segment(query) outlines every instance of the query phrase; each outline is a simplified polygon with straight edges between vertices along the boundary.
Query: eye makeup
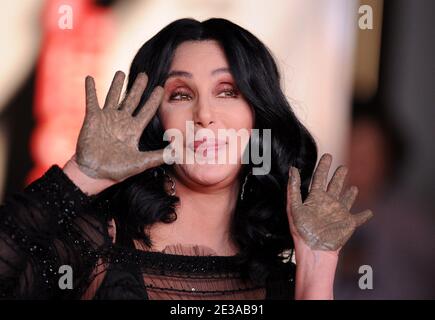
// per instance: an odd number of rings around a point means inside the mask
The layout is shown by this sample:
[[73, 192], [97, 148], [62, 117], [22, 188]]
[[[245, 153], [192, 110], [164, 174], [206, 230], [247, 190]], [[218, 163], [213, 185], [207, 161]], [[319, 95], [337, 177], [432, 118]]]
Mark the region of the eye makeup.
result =
[[[165, 87], [167, 100], [168, 102], [178, 103], [176, 102], [190, 101], [194, 100], [197, 94], [196, 90], [193, 90], [191, 86], [188, 82], [183, 79], [178, 78], [174, 78], [169, 80]], [[216, 80], [211, 93], [215, 98], [239, 98], [239, 91], [234, 84], [233, 78], [229, 75], [230, 76], [224, 76]]]

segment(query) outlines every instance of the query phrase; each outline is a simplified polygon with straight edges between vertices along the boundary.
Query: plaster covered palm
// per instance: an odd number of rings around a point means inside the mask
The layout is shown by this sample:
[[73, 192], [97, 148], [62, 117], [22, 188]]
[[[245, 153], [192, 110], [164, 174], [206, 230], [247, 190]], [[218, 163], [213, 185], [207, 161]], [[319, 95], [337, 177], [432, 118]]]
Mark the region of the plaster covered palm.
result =
[[86, 113], [83, 126], [80, 132], [76, 152], [76, 160], [81, 170], [90, 177], [98, 179], [109, 179], [115, 181], [121, 181], [145, 170], [163, 164], [163, 150], [142, 152], [138, 150], [139, 139], [143, 131], [158, 108], [163, 96], [163, 87], [157, 86], [153, 91], [150, 97], [138, 114], [133, 118], [132, 114], [138, 105], [148, 80], [146, 73], [139, 73], [131, 89], [120, 105], [119, 100], [125, 77], [124, 72], [118, 71], [115, 75], [105, 101], [103, 109], [99, 107], [94, 80], [90, 75], [86, 79]]
[[342, 194], [343, 185], [348, 171], [345, 166], [340, 166], [335, 172], [329, 184], [327, 186], [327, 179], [332, 160], [331, 154], [324, 154], [321, 158], [314, 174], [309, 193], [305, 201], [302, 202], [300, 190], [300, 176], [298, 170], [292, 166], [290, 169], [290, 176], [288, 190], [288, 204], [287, 208], [292, 234], [295, 237], [300, 237], [311, 249], [316, 250], [337, 251], [346, 243], [356, 228], [365, 222], [373, 216], [371, 210], [366, 210], [357, 214], [350, 214], [350, 210], [357, 196], [358, 190], [355, 186], [351, 186]]

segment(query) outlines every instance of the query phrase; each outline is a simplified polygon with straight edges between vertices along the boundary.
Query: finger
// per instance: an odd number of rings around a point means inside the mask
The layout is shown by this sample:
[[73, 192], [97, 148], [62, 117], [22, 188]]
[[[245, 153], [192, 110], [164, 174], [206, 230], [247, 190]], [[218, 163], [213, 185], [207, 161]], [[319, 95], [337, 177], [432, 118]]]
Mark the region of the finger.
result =
[[113, 108], [114, 109], [118, 106], [119, 102], [119, 100], [122, 90], [125, 78], [125, 74], [121, 71], [117, 71], [115, 74], [108, 92], [103, 109], [109, 108]]
[[326, 153], [327, 154], [322, 155], [322, 156], [316, 169], [314, 175], [311, 188], [310, 191], [313, 190], [325, 190], [326, 188], [327, 179], [332, 160], [332, 156], [331, 155]]
[[289, 171], [290, 175], [287, 192], [287, 200], [289, 204], [290, 202], [291, 207], [298, 207], [302, 205], [302, 200], [300, 188], [301, 183], [298, 169], [294, 167], [291, 167]]
[[87, 114], [91, 114], [96, 112], [100, 109], [96, 92], [95, 83], [94, 79], [90, 76], [87, 76], [85, 80], [85, 85], [86, 105], [86, 112]]
[[139, 103], [139, 102], [146, 87], [148, 81], [148, 77], [145, 73], [141, 72], [137, 76], [132, 87], [129, 92], [125, 100], [122, 104], [120, 108], [122, 110], [124, 110], [129, 113], [133, 113], [133, 112]]
[[352, 216], [353, 219], [355, 223], [356, 227], [359, 227], [371, 218], [372, 218], [373, 214], [371, 210], [365, 210], [361, 212]]
[[328, 186], [327, 192], [332, 196], [337, 199], [338, 199], [339, 196], [342, 190], [345, 179], [348, 172], [348, 168], [344, 166], [340, 166], [335, 172]]
[[161, 102], [164, 94], [164, 90], [162, 86], [157, 86], [153, 91], [145, 104], [137, 115], [136, 117], [137, 121], [141, 124], [141, 129], [143, 130], [147, 125], [151, 119], [155, 114], [160, 105]]
[[341, 199], [341, 201], [349, 211], [351, 209], [352, 205], [353, 205], [358, 193], [358, 188], [355, 186], [351, 186], [343, 195]]

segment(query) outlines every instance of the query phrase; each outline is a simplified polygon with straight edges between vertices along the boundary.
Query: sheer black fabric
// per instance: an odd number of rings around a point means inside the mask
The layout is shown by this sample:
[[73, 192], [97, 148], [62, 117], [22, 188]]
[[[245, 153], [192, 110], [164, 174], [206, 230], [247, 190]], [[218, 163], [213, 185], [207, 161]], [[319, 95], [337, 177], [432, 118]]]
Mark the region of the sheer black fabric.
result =
[[[139, 240], [131, 240], [136, 244], [133, 249], [118, 244], [109, 236], [108, 222], [111, 218], [109, 201], [102, 202], [95, 197], [84, 194], [63, 172], [58, 166], [53, 166], [42, 177], [31, 184], [21, 193], [9, 198], [0, 208], [0, 297], [4, 299], [292, 299], [294, 294], [295, 265], [291, 262], [278, 264], [264, 287], [258, 287], [243, 277], [237, 256], [218, 256], [208, 248], [190, 247], [174, 245], [162, 252], [142, 250]], [[60, 267], [65, 265], [72, 267], [72, 288], [64, 288], [60, 283], [64, 274]]]

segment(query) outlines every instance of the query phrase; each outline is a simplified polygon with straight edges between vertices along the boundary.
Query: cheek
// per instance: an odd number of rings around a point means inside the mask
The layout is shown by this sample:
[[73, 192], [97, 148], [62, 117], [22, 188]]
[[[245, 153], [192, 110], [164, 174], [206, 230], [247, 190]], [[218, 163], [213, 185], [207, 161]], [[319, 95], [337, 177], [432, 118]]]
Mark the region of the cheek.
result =
[[185, 126], [185, 122], [187, 119], [187, 117], [183, 111], [184, 110], [173, 108], [166, 106], [162, 105], [158, 111], [158, 115], [164, 130], [171, 129], [178, 129], [184, 131]]
[[255, 118], [253, 109], [245, 102], [239, 104], [233, 105], [231, 109], [229, 109], [222, 116], [224, 119], [226, 129], [227, 128], [235, 129], [237, 132], [237, 138], [233, 138], [232, 142], [229, 147], [230, 148], [230, 152], [236, 154], [238, 159], [241, 157], [249, 141], [252, 132], [250, 131], [254, 128]]
[[255, 118], [254, 113], [251, 107], [245, 102], [243, 102], [234, 106], [226, 112], [225, 116], [226, 122], [226, 128], [243, 129], [249, 130], [253, 129], [254, 125]]

